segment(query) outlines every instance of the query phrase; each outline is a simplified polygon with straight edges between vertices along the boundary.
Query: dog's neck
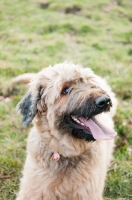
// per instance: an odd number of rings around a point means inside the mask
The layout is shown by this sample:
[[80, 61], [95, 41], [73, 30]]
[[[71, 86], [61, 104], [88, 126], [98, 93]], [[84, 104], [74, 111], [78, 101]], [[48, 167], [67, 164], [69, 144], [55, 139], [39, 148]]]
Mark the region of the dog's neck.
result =
[[[27, 149], [36, 161], [37, 165], [41, 166], [42, 168], [45, 167], [50, 169], [52, 173], [57, 173], [57, 170], [59, 170], [63, 168], [71, 167], [72, 168], [76, 167], [78, 163], [82, 162], [87, 159], [87, 162], [91, 162], [92, 158], [96, 156], [95, 145], [96, 147], [96, 142], [94, 143], [88, 144], [89, 146], [90, 147], [86, 149], [84, 145], [82, 140], [78, 141], [78, 144], [77, 141], [71, 141], [71, 143], [68, 143], [70, 141], [65, 142], [67, 141], [63, 137], [60, 143], [48, 130], [45, 132], [38, 132], [38, 129], [36, 130], [37, 127], [34, 127], [31, 132], [31, 138], [29, 134]], [[83, 148], [80, 148], [80, 144], [82, 144]], [[73, 142], [75, 143], [73, 147], [72, 148]], [[56, 146], [59, 149], [55, 149]], [[68, 147], [67, 143], [70, 145]], [[64, 139], [65, 143], [63, 141]], [[79, 149], [79, 151], [76, 150]]]
[[50, 160], [53, 160], [58, 161], [60, 158], [60, 154], [56, 152], [55, 152], [51, 155]]
[[35, 119], [35, 126], [37, 130], [38, 131], [42, 141], [44, 142], [44, 146], [45, 145], [47, 150], [49, 150], [50, 154], [50, 159], [55, 161], [57, 158], [57, 162], [60, 158], [61, 159], [62, 156], [66, 158], [72, 157], [79, 156], [84, 153], [87, 149], [91, 148], [93, 142], [87, 142], [84, 140], [80, 139], [76, 139], [71, 136], [67, 133], [68, 134], [63, 135], [56, 129], [54, 127], [54, 131], [50, 130], [48, 122], [46, 118], [46, 116], [42, 116], [38, 115]]

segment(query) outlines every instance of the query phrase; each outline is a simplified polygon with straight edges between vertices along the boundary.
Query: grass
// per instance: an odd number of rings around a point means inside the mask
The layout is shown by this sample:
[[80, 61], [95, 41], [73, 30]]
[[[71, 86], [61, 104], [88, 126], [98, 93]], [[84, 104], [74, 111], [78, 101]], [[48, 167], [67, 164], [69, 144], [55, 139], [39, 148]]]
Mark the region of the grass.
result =
[[21, 175], [21, 171], [25, 157], [25, 147], [28, 130], [20, 125], [20, 117], [16, 114], [15, 107], [18, 102], [24, 93], [25, 88], [22, 86], [11, 87], [11, 79], [16, 76], [25, 72], [37, 72], [44, 67], [53, 64], [67, 60], [77, 63], [81, 63], [84, 67], [90, 67], [98, 74], [106, 78], [116, 94], [119, 101], [118, 111], [115, 117], [115, 127], [118, 133], [114, 155], [114, 160], [107, 177], [104, 195], [105, 199], [114, 200], [132, 200], [132, 194], [132, 108], [132, 53], [132, 4], [131, 0], [121, 0], [111, 1], [99, 0], [95, 1], [85, 0], [69, 0], [65, 1], [57, 0], [39, 0], [1, 0], [0, 3], [0, 97], [0, 175], [0, 200], [13, 200], [18, 189], [19, 179]]

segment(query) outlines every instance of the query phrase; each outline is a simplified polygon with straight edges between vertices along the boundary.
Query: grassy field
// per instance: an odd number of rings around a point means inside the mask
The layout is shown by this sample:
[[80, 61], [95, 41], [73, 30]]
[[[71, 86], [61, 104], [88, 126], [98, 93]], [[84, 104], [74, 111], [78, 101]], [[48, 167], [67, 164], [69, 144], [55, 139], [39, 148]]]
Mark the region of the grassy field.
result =
[[114, 160], [107, 177], [104, 195], [105, 199], [110, 200], [132, 200], [132, 0], [98, 0], [94, 1], [88, 0], [69, 0], [65, 1], [59, 0], [0, 0], [0, 200], [14, 200], [18, 189], [19, 179], [21, 175], [21, 171], [25, 157], [25, 148], [28, 129], [20, 126], [20, 119], [15, 110], [16, 105], [24, 93], [25, 87], [17, 85], [14, 88], [11, 84], [11, 79], [16, 76], [25, 72], [37, 72], [44, 67], [53, 64], [67, 60], [82, 64], [85, 67], [90, 67], [98, 74], [106, 78], [116, 94], [119, 102], [117, 114], [115, 117], [115, 127], [118, 133], [114, 155]]

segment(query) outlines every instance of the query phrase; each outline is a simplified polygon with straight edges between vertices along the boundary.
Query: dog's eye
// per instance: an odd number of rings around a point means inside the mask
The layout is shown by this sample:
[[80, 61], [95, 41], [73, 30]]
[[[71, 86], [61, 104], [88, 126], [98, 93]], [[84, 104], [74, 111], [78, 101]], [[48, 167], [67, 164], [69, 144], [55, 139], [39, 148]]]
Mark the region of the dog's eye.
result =
[[66, 86], [66, 88], [65, 86], [61, 92], [61, 94], [65, 95], [69, 93], [70, 89], [70, 86]]

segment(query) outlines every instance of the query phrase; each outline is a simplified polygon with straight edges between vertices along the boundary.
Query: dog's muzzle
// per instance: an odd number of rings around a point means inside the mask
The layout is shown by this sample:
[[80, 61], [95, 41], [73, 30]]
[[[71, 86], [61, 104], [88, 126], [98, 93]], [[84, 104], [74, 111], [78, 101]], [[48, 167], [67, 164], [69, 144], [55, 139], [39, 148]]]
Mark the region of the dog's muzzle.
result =
[[[96, 96], [97, 97], [91, 96], [83, 102], [83, 100], [79, 106], [73, 109], [71, 110], [73, 111], [68, 110], [68, 112], [65, 112], [62, 117], [61, 115], [60, 117], [59, 130], [60, 128], [65, 130], [66, 126], [69, 130], [68, 132], [72, 131], [71, 132], [72, 136], [79, 139], [84, 139], [87, 141], [104, 140], [111, 139], [116, 136], [116, 132], [114, 130], [110, 130], [105, 126], [105, 122], [101, 122], [101, 123], [96, 119], [96, 115], [103, 113], [101, 112], [106, 112], [110, 111], [110, 106], [111, 108], [112, 104], [110, 97], [106, 94], [102, 94], [104, 95]], [[75, 103], [73, 102], [74, 101], [70, 102], [70, 106], [72, 109], [72, 103]]]

